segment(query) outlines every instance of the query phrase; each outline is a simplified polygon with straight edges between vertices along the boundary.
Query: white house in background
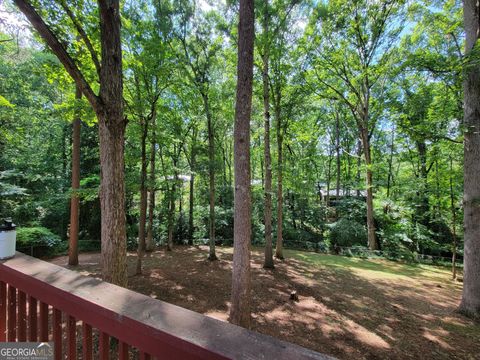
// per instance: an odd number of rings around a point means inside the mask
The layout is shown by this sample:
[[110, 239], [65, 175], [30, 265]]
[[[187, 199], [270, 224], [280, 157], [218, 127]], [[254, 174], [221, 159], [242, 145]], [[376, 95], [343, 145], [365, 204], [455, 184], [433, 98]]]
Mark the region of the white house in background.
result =
[[[322, 201], [327, 201], [327, 197], [329, 201], [337, 201], [337, 194], [335, 186], [329, 190], [327, 194], [327, 183], [317, 183], [317, 192], [321, 197]], [[345, 190], [341, 187], [339, 190], [339, 199], [347, 197], [366, 199], [367, 194], [367, 190], [363, 190], [351, 189]]]

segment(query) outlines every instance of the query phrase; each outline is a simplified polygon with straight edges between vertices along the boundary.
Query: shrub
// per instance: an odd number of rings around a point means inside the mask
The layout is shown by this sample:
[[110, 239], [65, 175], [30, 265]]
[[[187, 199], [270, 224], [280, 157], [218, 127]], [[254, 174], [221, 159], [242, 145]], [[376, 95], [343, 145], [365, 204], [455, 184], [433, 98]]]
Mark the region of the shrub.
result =
[[350, 247], [355, 245], [359, 245], [363, 246], [367, 244], [367, 233], [365, 225], [361, 224], [356, 221], [345, 218], [342, 218], [337, 221], [329, 226], [330, 228], [330, 242], [332, 246]]
[[[233, 240], [233, 208], [224, 208], [216, 205], [215, 210], [215, 234], [216, 242], [221, 244], [228, 243]], [[209, 237], [208, 229], [209, 219], [209, 206], [196, 206], [194, 210], [195, 227], [196, 229], [194, 236], [197, 239], [204, 239]], [[184, 227], [188, 230], [187, 223]]]
[[323, 241], [322, 234], [311, 230], [298, 227], [295, 230], [293, 227], [285, 225], [283, 233], [284, 246], [288, 248], [303, 249], [308, 249], [313, 250], [316, 248], [316, 244]]
[[53, 248], [54, 247], [60, 245], [61, 241], [60, 237], [52, 233], [49, 229], [42, 227], [32, 227], [28, 228], [17, 228], [17, 247], [39, 247], [41, 246]]
[[41, 257], [51, 255], [65, 250], [66, 247], [66, 243], [62, 242], [59, 236], [53, 233], [48, 228], [36, 226], [38, 227], [27, 227], [29, 228], [22, 227], [17, 229], [16, 246], [17, 250], [23, 251], [33, 256]]
[[352, 197], [347, 197], [343, 199], [336, 202], [336, 213], [339, 218], [344, 218], [361, 223], [366, 222], [366, 202], [360, 199]]

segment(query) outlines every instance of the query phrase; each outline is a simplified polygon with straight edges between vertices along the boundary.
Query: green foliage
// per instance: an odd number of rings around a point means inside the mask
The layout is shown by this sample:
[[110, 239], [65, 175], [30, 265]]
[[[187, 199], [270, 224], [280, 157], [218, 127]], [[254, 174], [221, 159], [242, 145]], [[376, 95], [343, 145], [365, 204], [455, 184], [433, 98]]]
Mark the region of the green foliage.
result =
[[336, 213], [339, 218], [344, 218], [362, 223], [365, 217], [366, 209], [366, 204], [364, 200], [359, 199], [352, 197], [347, 197], [337, 202], [335, 208]]
[[[233, 244], [233, 207], [225, 207], [215, 206], [215, 228], [216, 240], [218, 244]], [[198, 239], [204, 239], [208, 238], [208, 228], [209, 210], [208, 206], [198, 206], [195, 208], [196, 230], [194, 237]]]
[[[417, 254], [449, 256], [454, 228], [462, 250], [462, 115], [462, 78], [463, 52], [462, 11], [458, 1], [409, 3], [399, 0], [384, 2], [334, 0], [327, 2], [273, 1], [268, 6], [269, 33], [263, 33], [265, 2], [256, 3], [257, 25], [253, 111], [251, 125], [252, 243], [264, 245], [264, 134], [262, 54], [269, 53], [269, 82], [273, 189], [273, 237], [275, 242], [276, 226], [279, 138], [283, 138], [283, 229], [285, 246], [320, 251], [336, 246], [351, 247], [345, 254], [352, 256], [370, 256], [366, 246], [366, 203], [356, 193], [365, 194], [365, 165], [358, 133], [361, 126], [367, 128], [371, 148], [376, 232], [385, 256], [410, 262]], [[194, 241], [208, 242], [209, 165], [215, 170], [215, 226], [218, 243], [233, 244], [233, 126], [237, 52], [237, 4], [208, 2], [208, 7], [188, 0], [178, 2], [141, 0], [122, 6], [122, 20], [125, 114], [128, 120], [125, 145], [125, 165], [128, 247], [131, 251], [137, 248], [140, 197], [141, 139], [146, 119], [150, 119], [147, 137], [146, 154], [153, 150], [156, 157], [155, 177], [147, 179], [148, 187], [157, 190], [153, 221], [153, 238], [162, 245], [167, 237], [170, 199], [174, 200], [173, 226], [175, 243], [185, 243], [188, 236], [188, 179], [174, 183], [173, 179], [194, 175]], [[74, 85], [55, 57], [36, 43], [0, 42], [0, 217], [12, 217], [18, 225], [42, 226], [65, 239], [69, 216], [71, 152], [70, 123], [76, 110], [81, 112], [82, 124], [81, 134], [80, 238], [92, 240], [92, 250], [100, 238], [100, 177], [97, 123], [85, 99], [74, 100]], [[97, 92], [96, 71], [88, 50], [79, 38], [60, 2], [34, 1], [60, 39]], [[96, 3], [80, 1], [72, 10], [87, 31], [94, 49], [100, 53]], [[215, 153], [213, 161], [209, 161], [207, 116], [211, 117]], [[334, 200], [338, 176], [340, 198]], [[327, 205], [325, 195], [327, 188], [332, 201]], [[155, 113], [157, 123], [150, 122]], [[366, 108], [369, 116], [361, 117]]]
[[17, 248], [43, 247], [53, 248], [61, 244], [61, 238], [50, 231], [50, 230], [44, 227], [40, 227], [23, 227], [17, 228], [16, 235]]
[[0, 106], [12, 108], [15, 106], [12, 104], [4, 97], [0, 95]]
[[97, 240], [96, 241], [92, 240], [79, 240], [78, 244], [78, 248], [80, 253], [85, 252], [97, 252], [100, 250], [101, 246], [101, 242]]
[[357, 221], [345, 218], [342, 218], [337, 221], [329, 225], [330, 231], [330, 242], [333, 247], [336, 245], [342, 247], [350, 247], [354, 245], [361, 245], [365, 246], [367, 243], [367, 233], [365, 224], [357, 222]]

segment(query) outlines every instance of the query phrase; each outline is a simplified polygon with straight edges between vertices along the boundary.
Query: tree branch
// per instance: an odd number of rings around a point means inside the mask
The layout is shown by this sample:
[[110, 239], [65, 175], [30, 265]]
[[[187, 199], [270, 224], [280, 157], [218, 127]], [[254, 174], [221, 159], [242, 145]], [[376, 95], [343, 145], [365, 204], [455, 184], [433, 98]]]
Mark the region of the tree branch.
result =
[[98, 59], [98, 56], [90, 40], [81, 25], [78, 21], [73, 13], [67, 5], [65, 0], [60, 1], [62, 7], [67, 14], [71, 20], [77, 31], [87, 47], [89, 51], [98, 75], [100, 76], [100, 72], [101, 68], [100, 63]]
[[20, 0], [14, 0], [14, 2], [22, 13], [25, 15], [32, 25], [54, 53], [85, 96], [88, 100], [93, 108], [96, 112], [99, 110], [100, 104], [99, 98], [94, 92], [73, 60], [56, 36], [28, 1]]

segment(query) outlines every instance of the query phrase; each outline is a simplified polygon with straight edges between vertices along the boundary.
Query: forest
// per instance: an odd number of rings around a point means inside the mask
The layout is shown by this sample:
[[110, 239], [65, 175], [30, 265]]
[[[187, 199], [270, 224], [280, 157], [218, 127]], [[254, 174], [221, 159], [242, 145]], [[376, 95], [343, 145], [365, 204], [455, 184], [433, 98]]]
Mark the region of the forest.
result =
[[[68, 264], [76, 266], [81, 253], [100, 252], [104, 280], [124, 286], [143, 274], [151, 252], [183, 253], [187, 247], [200, 248], [206, 262], [218, 262], [233, 246], [233, 276], [231, 322], [248, 327], [250, 323], [249, 294], [251, 249], [261, 253], [263, 269], [278, 272], [294, 250], [363, 259], [393, 260], [400, 264], [433, 265], [448, 270], [456, 286], [472, 289], [461, 302], [465, 315], [480, 317], [479, 245], [476, 206], [478, 166], [473, 157], [478, 151], [478, 114], [478, 9], [471, 0], [374, 1], [369, 0], [341, 1], [277, 0], [233, 1], [185, 0], [93, 1], [89, 0], [18, 0], [0, 2], [0, 219], [11, 218], [17, 226], [17, 250], [43, 258], [68, 254]], [[133, 268], [126, 267], [127, 255], [135, 260]], [[464, 194], [464, 176], [472, 191]]]

